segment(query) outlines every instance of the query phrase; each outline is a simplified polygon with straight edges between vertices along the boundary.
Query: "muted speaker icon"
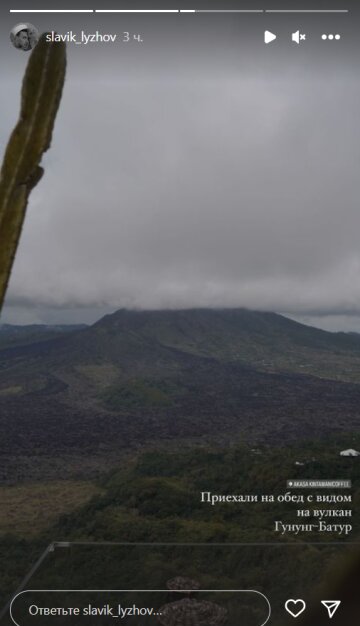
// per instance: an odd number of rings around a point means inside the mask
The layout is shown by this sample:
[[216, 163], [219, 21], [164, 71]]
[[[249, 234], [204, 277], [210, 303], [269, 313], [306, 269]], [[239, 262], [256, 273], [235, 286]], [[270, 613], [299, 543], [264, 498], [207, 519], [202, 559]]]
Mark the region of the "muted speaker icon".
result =
[[292, 41], [298, 44], [300, 44], [301, 41], [305, 41], [306, 39], [306, 34], [304, 33], [300, 33], [300, 31], [299, 30], [293, 33], [292, 34]]

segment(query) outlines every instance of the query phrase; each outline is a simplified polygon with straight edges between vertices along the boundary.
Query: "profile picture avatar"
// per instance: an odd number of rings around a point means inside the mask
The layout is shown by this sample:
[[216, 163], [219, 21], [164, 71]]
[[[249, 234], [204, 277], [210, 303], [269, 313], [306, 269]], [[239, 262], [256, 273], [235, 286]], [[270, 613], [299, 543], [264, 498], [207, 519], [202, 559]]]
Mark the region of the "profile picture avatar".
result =
[[39, 38], [39, 33], [35, 26], [29, 23], [19, 23], [12, 29], [10, 35], [10, 39], [15, 48], [25, 51], [29, 51], [35, 47], [38, 42]]

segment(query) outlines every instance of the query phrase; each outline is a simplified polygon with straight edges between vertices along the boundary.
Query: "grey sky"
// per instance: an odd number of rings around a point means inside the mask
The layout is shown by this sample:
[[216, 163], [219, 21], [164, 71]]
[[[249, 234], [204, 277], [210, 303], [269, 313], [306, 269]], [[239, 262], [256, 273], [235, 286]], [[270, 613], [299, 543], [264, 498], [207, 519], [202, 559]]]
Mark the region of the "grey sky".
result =
[[[68, 78], [52, 147], [44, 161], [46, 175], [32, 196], [2, 320], [9, 322], [92, 321], [109, 310], [124, 307], [150, 308], [204, 306], [240, 306], [284, 312], [316, 323], [331, 328], [359, 329], [360, 302], [359, 119], [360, 83], [356, 66], [311, 65], [308, 57], [286, 61], [285, 57], [269, 71], [269, 60], [260, 54], [246, 65], [225, 57], [233, 52], [232, 43], [222, 55], [207, 60], [201, 50], [195, 61], [186, 46], [174, 72], [165, 53], [119, 57], [113, 51], [100, 54], [70, 51]], [[19, 83], [24, 62], [14, 61], [13, 71], [2, 78], [5, 89], [0, 137], [2, 147], [17, 116]]]

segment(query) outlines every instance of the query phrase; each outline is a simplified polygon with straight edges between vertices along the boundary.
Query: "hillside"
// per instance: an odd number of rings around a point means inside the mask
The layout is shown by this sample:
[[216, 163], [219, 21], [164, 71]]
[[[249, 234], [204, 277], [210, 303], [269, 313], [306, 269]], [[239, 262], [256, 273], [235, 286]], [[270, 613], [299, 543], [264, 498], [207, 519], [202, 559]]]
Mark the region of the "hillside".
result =
[[[253, 542], [274, 540], [273, 519], [278, 518], [291, 523], [296, 513], [293, 506], [273, 505], [205, 507], [200, 501], [200, 492], [284, 493], [285, 479], [311, 477], [346, 477], [353, 481], [354, 511], [359, 503], [359, 460], [339, 457], [339, 450], [360, 447], [360, 336], [341, 333], [330, 333], [305, 326], [278, 315], [241, 310], [208, 310], [133, 312], [121, 310], [102, 319], [91, 327], [55, 329], [51, 327], [0, 328], [0, 472], [3, 513], [0, 517], [0, 603], [6, 600], [44, 549], [52, 540], [105, 541], [142, 541]], [[92, 568], [78, 566], [87, 560], [73, 551], [75, 584], [95, 584], [85, 576], [102, 578], [103, 555], [91, 557]], [[325, 549], [324, 558], [311, 547], [305, 577], [311, 585], [332, 555]], [[295, 568], [285, 555], [276, 561], [285, 581], [293, 576], [294, 593], [298, 591]], [[250, 584], [258, 577], [258, 556], [244, 556]], [[40, 582], [61, 576], [62, 563], [57, 561], [57, 569], [39, 572]], [[360, 520], [353, 518], [354, 535], [358, 537]], [[271, 586], [272, 578], [263, 573], [262, 584]], [[274, 598], [280, 586], [276, 577]], [[218, 565], [210, 556], [209, 567]], [[107, 558], [107, 570], [111, 575], [112, 567]]]
[[[169, 350], [175, 350], [179, 353], [250, 365], [264, 371], [273, 371], [307, 373], [318, 376], [351, 382], [360, 382], [360, 335], [353, 333], [332, 333], [304, 325], [274, 313], [249, 311], [245, 309], [194, 309], [179, 311], [138, 311], [120, 310], [104, 317], [92, 326], [30, 326], [24, 327], [4, 325], [0, 326], [0, 349], [10, 347], [10, 340], [15, 343], [19, 351], [2, 353], [3, 358], [22, 357], [21, 345], [33, 344], [31, 349], [26, 351], [27, 357], [46, 357], [54, 365], [61, 365], [62, 357], [73, 364], [101, 359], [105, 362], [126, 363], [139, 359], [143, 361], [161, 348], [167, 350], [167, 360], [170, 355]], [[37, 345], [41, 340], [49, 340], [46, 353]], [[65, 331], [72, 332], [71, 338], [64, 338]]]
[[[121, 580], [126, 588], [163, 588], [166, 580], [176, 575], [187, 575], [201, 581], [204, 588], [245, 588], [258, 589], [271, 597], [273, 605], [283, 608], [284, 597], [300, 592], [310, 594], [323, 578], [328, 582], [331, 570], [338, 583], [339, 566], [345, 558], [351, 563], [355, 555], [353, 546], [347, 551], [346, 542], [358, 540], [360, 530], [358, 514], [352, 517], [353, 533], [344, 539], [337, 534], [319, 533], [281, 536], [274, 531], [274, 519], [290, 524], [297, 520], [298, 503], [266, 503], [219, 503], [214, 507], [201, 501], [201, 492], [210, 490], [214, 494], [283, 494], [287, 478], [325, 478], [329, 476], [345, 476], [352, 480], [353, 508], [357, 511], [360, 495], [360, 466], [358, 460], [339, 457], [338, 451], [344, 443], [341, 439], [330, 439], [325, 441], [272, 449], [265, 447], [255, 450], [239, 444], [224, 448], [199, 446], [174, 449], [157, 448], [138, 454], [103, 477], [92, 487], [88, 499], [73, 505], [73, 509], [64, 507], [62, 493], [61, 508], [54, 511], [55, 496], [49, 484], [40, 487], [50, 492], [35, 503], [43, 505], [40, 522], [35, 505], [31, 506], [35, 485], [28, 487], [29, 496], [26, 507], [27, 529], [23, 519], [17, 524], [15, 533], [0, 536], [0, 607], [14, 590], [35, 560], [55, 538], [57, 542], [76, 542], [69, 548], [60, 547], [49, 553], [31, 579], [31, 589], [64, 588], [84, 589], [115, 588]], [[305, 466], [294, 466], [294, 458], [301, 459]], [[315, 504], [309, 508], [327, 508], [328, 504]], [[360, 440], [358, 435], [352, 443], [359, 448]], [[175, 542], [179, 547], [167, 546], [163, 543]], [[69, 491], [69, 483], [64, 483], [63, 490]], [[332, 548], [328, 543], [331, 539], [335, 542]]]
[[[37, 456], [37, 470], [41, 476], [48, 457], [57, 473], [56, 459], [66, 456], [73, 477], [73, 466], [96, 470], [104, 455], [109, 463], [123, 451], [161, 440], [185, 439], [189, 441], [212, 440], [222, 444], [236, 436], [251, 443], [285, 444], [290, 441], [358, 430], [360, 419], [360, 336], [341, 333], [330, 333], [303, 325], [276, 314], [237, 310], [199, 310], [141, 312], [122, 310], [105, 317], [90, 327], [35, 336], [32, 342], [25, 330], [23, 343], [17, 339], [15, 345], [0, 346], [0, 420], [3, 436], [0, 446], [3, 463], [0, 468], [6, 481], [34, 471], [33, 460]], [[19, 469], [19, 456], [24, 466]]]
[[0, 324], [0, 349], [16, 346], [31, 344], [39, 341], [46, 340], [57, 337], [62, 334], [82, 329], [86, 327], [86, 325], [47, 325], [37, 324], [21, 326], [21, 325]]

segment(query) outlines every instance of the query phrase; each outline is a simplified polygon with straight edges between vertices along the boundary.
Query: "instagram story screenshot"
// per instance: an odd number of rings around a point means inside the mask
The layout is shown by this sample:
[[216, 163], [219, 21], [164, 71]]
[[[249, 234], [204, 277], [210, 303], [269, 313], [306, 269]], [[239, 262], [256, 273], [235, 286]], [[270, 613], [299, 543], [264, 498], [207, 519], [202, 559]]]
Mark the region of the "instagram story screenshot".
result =
[[130, 626], [358, 626], [360, 620], [360, 6], [353, 0], [179, 0], [5, 0], [0, 10], [0, 626], [109, 626], [113, 619]]

